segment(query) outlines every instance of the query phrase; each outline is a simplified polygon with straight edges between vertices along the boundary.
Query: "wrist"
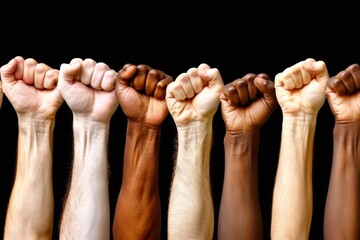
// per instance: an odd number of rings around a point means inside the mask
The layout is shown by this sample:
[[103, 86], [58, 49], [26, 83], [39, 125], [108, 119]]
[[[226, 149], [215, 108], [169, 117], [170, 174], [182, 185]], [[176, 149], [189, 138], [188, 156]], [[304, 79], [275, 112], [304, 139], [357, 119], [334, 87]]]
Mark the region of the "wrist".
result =
[[[126, 138], [126, 148], [133, 149], [138, 149], [142, 151], [146, 149], [151, 149], [153, 150], [158, 149], [160, 142], [161, 127], [159, 126], [155, 126], [146, 124], [142, 122], [138, 122], [130, 120], [128, 120]], [[139, 143], [143, 146], [142, 148], [138, 148]]]
[[95, 131], [93, 132], [102, 131], [106, 131], [109, 129], [110, 123], [105, 123], [97, 121], [95, 121], [89, 118], [83, 117], [79, 117], [75, 115], [73, 117], [73, 125], [74, 131], [78, 130], [83, 131]]
[[211, 136], [212, 134], [212, 122], [202, 121], [194, 121], [186, 125], [178, 126], [177, 125], [178, 138], [179, 140], [192, 141], [198, 139], [203, 139], [207, 136]]
[[345, 144], [350, 144], [358, 142], [360, 137], [360, 122], [347, 123], [343, 123], [335, 122], [335, 123], [333, 131], [334, 143]]
[[304, 149], [308, 149], [309, 146], [312, 146], [316, 128], [316, 122], [317, 124], [316, 118], [304, 118], [284, 117], [282, 125], [281, 138], [281, 145], [285, 144], [289, 146], [291, 145], [297, 148]]
[[140, 122], [128, 119], [127, 124], [127, 128], [135, 131], [141, 131], [145, 130], [154, 131], [160, 131], [161, 129], [161, 125], [153, 125], [142, 122]]
[[315, 128], [316, 126], [317, 120], [317, 116], [308, 115], [296, 116], [292, 116], [284, 115], [283, 118], [282, 127], [285, 128], [289, 127], [294, 129], [309, 128]]
[[313, 122], [316, 122], [317, 118], [317, 114], [309, 114], [302, 112], [296, 115], [290, 114], [283, 114], [283, 122], [288, 122], [295, 123], [303, 125], [305, 124], [306, 125]]
[[74, 141], [85, 141], [89, 143], [90, 144], [93, 142], [106, 142], [109, 134], [109, 124], [105, 124], [100, 122], [93, 121], [86, 118], [82, 118], [74, 117], [73, 122]]
[[259, 146], [260, 130], [255, 130], [254, 131], [238, 132], [236, 133], [227, 131], [224, 138], [225, 161], [244, 162], [247, 160], [253, 161], [253, 160], [257, 159], [257, 155]]
[[228, 136], [228, 137], [237, 138], [243, 138], [254, 137], [260, 133], [260, 128], [253, 128], [250, 130], [239, 130], [226, 130], [225, 133], [225, 137]]
[[36, 118], [23, 117], [19, 117], [18, 122], [19, 130], [19, 134], [24, 134], [33, 133], [40, 134], [44, 134], [49, 135], [47, 134], [52, 134], [54, 129], [55, 124], [55, 120], [47, 120]]
[[224, 142], [225, 146], [229, 145], [231, 146], [235, 145], [234, 146], [241, 144], [243, 145], [244, 144], [252, 145], [252, 142], [258, 142], [260, 134], [260, 130], [258, 128], [257, 130], [245, 131], [226, 131], [225, 133]]

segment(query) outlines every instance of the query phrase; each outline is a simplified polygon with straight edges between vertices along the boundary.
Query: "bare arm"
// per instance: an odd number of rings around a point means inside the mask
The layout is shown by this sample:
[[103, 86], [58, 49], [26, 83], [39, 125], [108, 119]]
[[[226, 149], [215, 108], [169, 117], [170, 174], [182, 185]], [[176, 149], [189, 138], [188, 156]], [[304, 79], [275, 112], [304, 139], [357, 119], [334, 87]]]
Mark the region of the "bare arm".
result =
[[118, 105], [116, 99], [114, 91], [114, 86], [118, 74], [103, 63], [98, 63], [91, 59], [74, 59], [68, 64], [62, 64], [60, 69], [59, 80], [59, 89], [69, 107], [73, 112], [74, 152], [71, 179], [60, 225], [60, 239], [94, 239], [103, 240], [110, 239], [110, 220], [108, 188], [108, 161], [107, 157], [110, 120]]
[[280, 153], [275, 185], [274, 192], [272, 214], [272, 235], [274, 239], [307, 239], [309, 234], [312, 216], [312, 157], [313, 143], [316, 121], [315, 119], [304, 120], [290, 119], [284, 118], [281, 139]]
[[154, 239], [160, 239], [161, 223], [161, 214], [160, 199], [158, 185], [158, 151], [154, 151], [159, 148], [160, 129], [148, 126], [135, 122], [129, 121], [128, 123], [126, 144], [123, 171], [123, 179], [118, 199], [113, 226], [114, 239], [143, 239], [147, 238]]
[[243, 77], [235, 80], [224, 87], [221, 97], [222, 114], [226, 127], [226, 131], [224, 140], [225, 162], [225, 167], [223, 188], [219, 214], [218, 231], [218, 239], [262, 239], [263, 235], [262, 218], [260, 208], [258, 192], [258, 155], [260, 128], [266, 121], [277, 105], [275, 94], [274, 84], [266, 74], [248, 74]]
[[18, 117], [18, 125], [19, 129], [18, 136], [17, 162], [14, 186], [10, 198], [6, 218], [4, 239], [52, 239], [54, 206], [52, 178], [53, 142], [53, 132], [55, 124], [55, 115], [63, 100], [56, 88], [56, 84], [58, 77], [58, 70], [52, 69], [48, 66], [37, 62], [32, 58], [24, 59], [21, 57], [16, 57], [3, 67], [1, 71], [5, 93], [8, 97], [16, 112]]
[[159, 151], [160, 145], [161, 125], [168, 113], [165, 98], [166, 86], [173, 81], [171, 77], [160, 71], [151, 68], [145, 65], [138, 65], [126, 64], [119, 73], [119, 81], [117, 82], [116, 93], [118, 100], [128, 120], [123, 168], [122, 183], [116, 206], [113, 227], [113, 233], [114, 239], [160, 239], [161, 227], [161, 208], [158, 181]]
[[52, 171], [52, 140], [53, 124], [44, 122], [26, 121], [23, 120], [19, 122], [19, 130], [16, 171], [16, 177], [10, 199], [6, 218], [5, 231], [5, 239], [12, 239], [18, 236], [22, 238], [33, 239], [37, 239], [41, 238], [48, 239], [52, 239], [54, 198], [53, 200]]
[[214, 219], [213, 204], [211, 192], [209, 167], [210, 161], [210, 153], [212, 137], [212, 123], [201, 123], [195, 122], [189, 126], [178, 129], [178, 150], [176, 158], [176, 163], [171, 188], [168, 222], [169, 239], [212, 239], [214, 224]]
[[327, 98], [335, 118], [335, 124], [333, 132], [333, 156], [332, 167], [324, 217], [324, 237], [326, 240], [339, 239], [360, 239], [360, 177], [360, 143], [359, 139], [360, 133], [360, 66], [357, 64], [353, 64], [329, 80], [327, 91]]
[[107, 151], [107, 144], [109, 127], [106, 125], [92, 124], [74, 116], [73, 126], [74, 134], [74, 154], [69, 192], [65, 203], [61, 223], [61, 230], [60, 235], [61, 239], [109, 239], [110, 219], [108, 192], [108, 174]]
[[211, 69], [207, 64], [202, 64], [197, 68], [188, 69], [187, 73], [179, 75], [175, 82], [170, 84], [167, 89], [166, 99], [169, 110], [176, 124], [178, 132], [178, 146], [172, 183], [170, 193], [168, 219], [168, 238], [172, 240], [177, 239], [212, 239], [214, 228], [214, 213], [210, 181], [210, 174], [209, 170], [210, 158], [210, 153], [212, 141], [212, 123], [213, 117], [219, 105], [220, 93], [223, 87], [223, 82], [218, 69]]
[[307, 59], [296, 64], [288, 68], [283, 72], [276, 75], [275, 81], [276, 95], [282, 110], [283, 118], [280, 151], [279, 159], [274, 188], [272, 212], [271, 236], [273, 240], [281, 239], [308, 239], [312, 217], [312, 208], [313, 204], [312, 195], [312, 174], [313, 144], [316, 125], [317, 115], [325, 100], [325, 89], [328, 75], [325, 63], [321, 61], [316, 61], [313, 59]]

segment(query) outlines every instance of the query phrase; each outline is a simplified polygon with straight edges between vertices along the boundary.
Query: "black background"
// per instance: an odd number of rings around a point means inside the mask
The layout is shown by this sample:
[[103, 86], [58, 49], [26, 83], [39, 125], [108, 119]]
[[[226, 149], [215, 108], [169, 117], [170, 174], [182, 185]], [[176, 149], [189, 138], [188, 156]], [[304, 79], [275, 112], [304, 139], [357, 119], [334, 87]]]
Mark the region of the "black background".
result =
[[[71, 4], [47, 8], [43, 11], [28, 10], [24, 7], [21, 14], [13, 12], [10, 8], [5, 10], [9, 15], [2, 18], [0, 52], [0, 65], [5, 64], [15, 56], [31, 57], [58, 69], [62, 63], [68, 63], [73, 57], [92, 58], [98, 62], [104, 62], [117, 71], [126, 63], [138, 64], [143, 63], [164, 71], [175, 78], [181, 73], [202, 63], [206, 63], [220, 70], [225, 84], [250, 72], [258, 73], [265, 72], [274, 78], [277, 73], [292, 65], [309, 57], [325, 61], [330, 75], [334, 75], [353, 63], [360, 63], [360, 54], [359, 41], [356, 36], [359, 31], [359, 22], [351, 12], [352, 6], [342, 6], [330, 12], [308, 6], [296, 13], [292, 11], [256, 6], [218, 6], [195, 8], [192, 4], [182, 5], [174, 3], [170, 6], [136, 3], [130, 6], [115, 6], [98, 3], [91, 10], [76, 8]], [[332, 131], [334, 119], [326, 102], [319, 113], [315, 139], [313, 185], [314, 198], [313, 217], [310, 239], [322, 239], [323, 216], [332, 159]], [[262, 128], [259, 155], [259, 191], [264, 227], [264, 239], [269, 239], [270, 231], [272, 194], [277, 164], [280, 141], [282, 114], [278, 107], [268, 121]], [[54, 239], [58, 239], [58, 225], [67, 184], [69, 177], [72, 154], [72, 116], [65, 102], [57, 113], [54, 140], [53, 181], [55, 198]], [[17, 115], [5, 96], [0, 119], [1, 144], [0, 149], [0, 226], [4, 225], [6, 210], [14, 178], [16, 159], [17, 135]], [[125, 143], [126, 120], [120, 107], [112, 117], [109, 144], [109, 154], [110, 176], [109, 182], [111, 215], [112, 219], [121, 182], [123, 148]], [[168, 201], [173, 165], [174, 139], [177, 133], [170, 114], [163, 124], [160, 153], [160, 187], [163, 217], [162, 239], [166, 239], [166, 233]], [[219, 109], [214, 118], [214, 138], [211, 163], [211, 176], [216, 224], [223, 181], [224, 157], [223, 144], [224, 126]], [[345, 9], [347, 14], [340, 18], [338, 13]], [[213, 238], [216, 239], [216, 226]]]

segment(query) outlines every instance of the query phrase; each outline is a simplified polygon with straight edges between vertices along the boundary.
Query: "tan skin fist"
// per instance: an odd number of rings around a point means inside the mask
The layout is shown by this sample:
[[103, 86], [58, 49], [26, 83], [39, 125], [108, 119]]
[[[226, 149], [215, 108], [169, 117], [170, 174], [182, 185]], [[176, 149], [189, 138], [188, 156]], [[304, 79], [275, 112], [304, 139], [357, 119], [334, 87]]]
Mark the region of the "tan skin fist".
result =
[[333, 113], [335, 117], [336, 121], [343, 123], [356, 122], [360, 121], [360, 64], [352, 64], [344, 70], [340, 72], [328, 80], [326, 92], [328, 102]]
[[266, 121], [277, 106], [277, 100], [276, 100], [274, 84], [268, 75], [263, 73], [259, 74], [250, 73], [242, 77], [237, 79], [232, 82], [225, 85], [220, 97], [221, 102], [222, 116], [224, 120], [227, 131], [246, 131], [260, 128]]
[[119, 77], [116, 83], [116, 91], [115, 91], [117, 98], [124, 113], [128, 119], [154, 126], [159, 126], [167, 116], [168, 111], [165, 99], [166, 89], [169, 84], [173, 82], [173, 78], [162, 71], [154, 69], [147, 65], [143, 64], [137, 65], [129, 64], [125, 64], [118, 74]]

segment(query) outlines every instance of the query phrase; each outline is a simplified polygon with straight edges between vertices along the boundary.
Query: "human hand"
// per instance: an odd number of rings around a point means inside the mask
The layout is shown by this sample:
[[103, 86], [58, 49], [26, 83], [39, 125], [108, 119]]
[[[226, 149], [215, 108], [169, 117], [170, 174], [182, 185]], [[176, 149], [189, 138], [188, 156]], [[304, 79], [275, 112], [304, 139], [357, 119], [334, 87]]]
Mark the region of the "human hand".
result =
[[173, 78], [162, 71], [154, 69], [147, 65], [143, 64], [137, 65], [129, 64], [125, 64], [118, 74], [119, 77], [116, 83], [116, 95], [122, 109], [127, 118], [134, 121], [141, 122], [151, 125], [158, 126], [160, 125], [166, 117], [168, 113], [165, 97], [167, 87], [169, 83], [173, 82]]
[[268, 75], [263, 73], [259, 74], [249, 73], [242, 77], [237, 79], [232, 82], [225, 85], [220, 97], [222, 113], [226, 128], [229, 131], [246, 131], [260, 128], [266, 121], [277, 106], [277, 100], [276, 100], [274, 84]]
[[175, 122], [178, 126], [182, 125], [186, 125], [194, 121], [212, 120], [220, 102], [220, 95], [224, 85], [223, 80], [218, 69], [216, 68], [212, 68], [208, 65], [203, 63], [198, 66], [198, 68], [191, 68], [185, 73], [181, 73], [174, 82], [170, 83], [167, 89], [166, 98], [168, 108]]
[[275, 85], [276, 97], [284, 115], [294, 116], [303, 115], [316, 115], [326, 99], [325, 91], [327, 82], [329, 78], [327, 67], [323, 61], [316, 61], [311, 58], [304, 60], [290, 67], [286, 68], [283, 72], [279, 73], [275, 76]]
[[96, 62], [92, 59], [88, 58], [83, 60], [79, 58], [73, 58], [69, 64], [63, 63], [60, 68], [58, 88], [74, 115], [86, 118], [93, 121], [108, 123], [111, 117], [115, 111], [118, 105], [114, 90], [116, 81], [118, 76], [116, 72], [110, 68], [107, 64], [100, 62]]
[[63, 102], [63, 98], [58, 91], [57, 86], [59, 70], [51, 68], [51, 67], [43, 63], [38, 63], [35, 59], [31, 58], [24, 59], [22, 56], [17, 56], [1, 67], [1, 76], [4, 94], [6, 95], [17, 113], [19, 117], [25, 116], [30, 117], [36, 116], [37, 119], [54, 119], [57, 111]]
[[360, 65], [355, 63], [348, 66], [345, 70], [341, 71], [336, 75], [329, 79], [327, 86], [326, 93], [328, 102], [336, 120], [336, 121], [341, 123], [358, 122], [360, 121]]

